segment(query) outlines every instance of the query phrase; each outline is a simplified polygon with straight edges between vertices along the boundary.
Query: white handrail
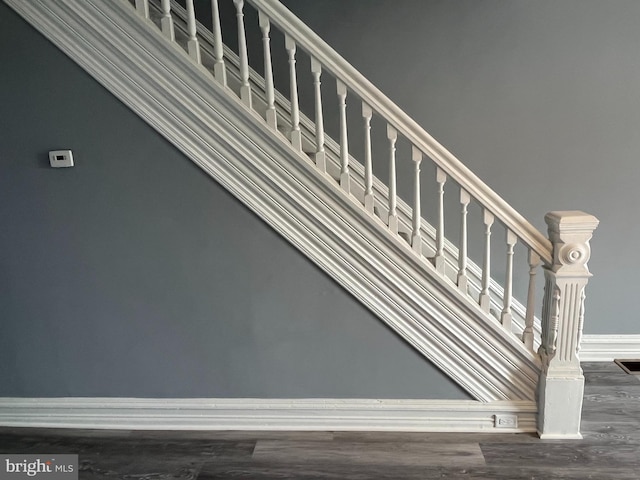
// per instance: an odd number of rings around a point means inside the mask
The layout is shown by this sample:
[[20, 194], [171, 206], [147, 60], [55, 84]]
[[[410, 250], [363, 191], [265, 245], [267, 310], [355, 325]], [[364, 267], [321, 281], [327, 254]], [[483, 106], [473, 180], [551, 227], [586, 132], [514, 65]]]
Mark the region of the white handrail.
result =
[[527, 246], [538, 254], [547, 263], [552, 263], [552, 244], [545, 236], [472, 172], [452, 154], [361, 74], [298, 18], [277, 0], [246, 0], [263, 13], [301, 48], [311, 55], [339, 80], [364, 101], [396, 129], [416, 147], [429, 156], [447, 175], [461, 186], [484, 207], [492, 213]]

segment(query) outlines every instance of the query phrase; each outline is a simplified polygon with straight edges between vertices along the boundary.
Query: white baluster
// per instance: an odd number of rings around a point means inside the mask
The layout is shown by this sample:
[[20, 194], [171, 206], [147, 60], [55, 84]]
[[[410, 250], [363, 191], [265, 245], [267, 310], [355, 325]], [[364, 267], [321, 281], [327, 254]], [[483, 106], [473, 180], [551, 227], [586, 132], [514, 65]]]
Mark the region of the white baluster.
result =
[[522, 335], [522, 340], [525, 345], [530, 351], [534, 352], [534, 330], [535, 308], [535, 283], [537, 270], [540, 264], [540, 256], [533, 250], [529, 249], [529, 280], [527, 300], [525, 322], [525, 328]]
[[297, 83], [296, 62], [295, 58], [296, 50], [296, 45], [294, 40], [286, 34], [285, 39], [285, 47], [288, 53], [289, 68], [290, 76], [290, 91], [291, 113], [291, 142], [294, 148], [302, 152], [302, 137], [299, 122], [299, 107]]
[[420, 171], [420, 167], [422, 159], [422, 152], [416, 147], [412, 145], [412, 159], [414, 163], [414, 195], [412, 225], [412, 238], [411, 242], [412, 248], [418, 255], [422, 255], [421, 221]]
[[517, 242], [517, 238], [515, 234], [508, 229], [506, 231], [507, 257], [503, 305], [503, 309], [501, 315], [501, 323], [507, 331], [511, 331], [512, 321], [512, 314], [511, 310], [512, 298], [513, 270], [514, 247]]
[[396, 189], [396, 152], [397, 130], [389, 124], [387, 126], [387, 136], [390, 142], [389, 174], [389, 204], [388, 227], [392, 233], [397, 234], [398, 232], [398, 225]]
[[362, 104], [362, 113], [364, 120], [364, 131], [365, 137], [364, 141], [365, 153], [365, 179], [365, 185], [364, 204], [366, 211], [372, 214], [374, 213], [374, 196], [372, 187], [373, 183], [372, 162], [371, 139], [371, 130], [372, 108], [364, 102]]
[[347, 89], [344, 83], [337, 79], [337, 92], [339, 101], [340, 123], [340, 157], [341, 163], [340, 186], [348, 193], [350, 193], [349, 155], [348, 150], [347, 122], [346, 111], [346, 103]]
[[139, 14], [143, 17], [148, 19], [149, 17], [149, 7], [148, 0], [135, 0], [135, 6], [138, 13]]
[[173, 20], [171, 14], [171, 4], [170, 0], [162, 0], [161, 5], [162, 11], [161, 26], [161, 30], [166, 37], [171, 41], [175, 41], [175, 33]]
[[444, 252], [444, 186], [447, 179], [447, 174], [438, 167], [436, 168], [436, 180], [438, 184], [438, 222], [436, 230], [436, 253], [434, 259], [434, 265], [437, 271], [444, 275], [445, 273], [445, 264], [446, 264]]
[[277, 131], [277, 115], [275, 105], [275, 96], [272, 63], [270, 44], [270, 22], [268, 17], [259, 10], [259, 23], [262, 33], [264, 56], [265, 93], [266, 93], [267, 108], [265, 116], [268, 125]]
[[244, 15], [243, 10], [244, 4], [244, 0], [233, 0], [236, 7], [237, 24], [238, 32], [238, 42], [240, 65], [240, 79], [241, 83], [240, 90], [240, 97], [244, 104], [251, 108], [252, 104], [251, 88], [249, 81], [249, 70], [247, 46], [244, 22]]
[[467, 294], [468, 291], [467, 262], [468, 253], [467, 250], [468, 237], [467, 239], [467, 226], [468, 206], [470, 202], [470, 194], [462, 188], [460, 190], [460, 202], [462, 207], [461, 212], [460, 241], [458, 263], [458, 267], [457, 284], [460, 290]]
[[187, 48], [189, 56], [199, 64], [201, 63], [201, 55], [199, 43], [197, 36], [196, 20], [193, 0], [186, 0], [187, 19], [188, 41]]
[[218, 4], [218, 0], [212, 0], [212, 29], [214, 37], [214, 77], [218, 82], [224, 86], [227, 86], [226, 69], [224, 59], [224, 48], [222, 40], [222, 34], [220, 22], [220, 18]]
[[482, 281], [482, 288], [479, 299], [480, 308], [489, 314], [490, 310], [490, 288], [491, 272], [490, 274], [491, 266], [491, 228], [494, 222], [494, 216], [492, 213], [485, 209], [483, 218], [485, 227], [485, 246], [483, 262]]
[[316, 147], [315, 160], [316, 166], [322, 173], [326, 173], [326, 163], [325, 140], [324, 133], [323, 112], [321, 92], [321, 76], [322, 70], [321, 65], [313, 56], [311, 59], [311, 69], [313, 77], [314, 88], [315, 106], [316, 141]]

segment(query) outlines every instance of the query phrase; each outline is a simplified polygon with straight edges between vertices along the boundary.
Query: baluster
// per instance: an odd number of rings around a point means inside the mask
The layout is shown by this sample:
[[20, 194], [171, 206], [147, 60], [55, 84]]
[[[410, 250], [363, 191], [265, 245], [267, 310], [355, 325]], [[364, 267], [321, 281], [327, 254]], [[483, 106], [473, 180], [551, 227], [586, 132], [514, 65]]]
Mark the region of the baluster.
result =
[[171, 4], [170, 0], [162, 0], [161, 5], [162, 11], [161, 26], [161, 30], [166, 37], [171, 41], [175, 41], [175, 33], [173, 20], [171, 14]]
[[468, 254], [467, 249], [468, 238], [467, 237], [467, 226], [468, 206], [470, 202], [470, 195], [462, 187], [460, 190], [460, 202], [462, 206], [461, 215], [460, 240], [458, 263], [459, 270], [458, 268], [457, 284], [460, 290], [466, 293], [468, 292], [467, 261]]
[[212, 27], [214, 38], [214, 78], [225, 87], [227, 84], [226, 73], [226, 69], [224, 61], [224, 48], [222, 40], [222, 36], [218, 4], [218, 0], [212, 0]]
[[148, 0], [135, 0], [135, 7], [138, 13], [142, 16], [147, 19], [149, 18], [149, 7]]
[[372, 108], [367, 104], [363, 102], [362, 105], [362, 114], [364, 119], [365, 149], [365, 185], [364, 202], [365, 210], [372, 214], [374, 213], [374, 198], [372, 186], [373, 184], [372, 161], [371, 144], [371, 130]]
[[244, 4], [244, 0], [233, 0], [236, 7], [237, 24], [238, 32], [238, 42], [240, 65], [240, 79], [241, 83], [240, 90], [240, 97], [244, 104], [250, 108], [251, 108], [252, 104], [251, 89], [249, 81], [249, 70], [247, 46], [244, 22], [244, 15], [243, 10]]
[[508, 229], [506, 231], [507, 257], [503, 305], [503, 309], [501, 315], [501, 323], [507, 331], [511, 331], [512, 319], [511, 305], [512, 301], [513, 268], [514, 247], [517, 241], [516, 235]]
[[296, 63], [295, 57], [296, 51], [296, 45], [294, 40], [286, 34], [285, 39], [285, 47], [288, 53], [289, 68], [290, 74], [290, 91], [291, 113], [291, 142], [294, 148], [302, 152], [302, 138], [299, 123], [299, 109], [297, 84]]
[[444, 275], [445, 273], [444, 237], [444, 186], [447, 179], [447, 174], [438, 167], [436, 168], [436, 180], [438, 184], [438, 221], [436, 233], [436, 254], [434, 258], [434, 265], [437, 271]]
[[199, 64], [201, 63], [201, 56], [199, 42], [197, 36], [196, 20], [193, 0], [186, 0], [187, 19], [188, 41], [187, 48], [189, 56]]
[[337, 83], [337, 92], [339, 100], [340, 122], [340, 155], [341, 163], [340, 186], [348, 193], [350, 193], [349, 157], [348, 148], [346, 105], [347, 88], [338, 78]]
[[482, 283], [482, 288], [479, 299], [480, 306], [486, 313], [490, 312], [491, 297], [490, 296], [490, 282], [491, 278], [490, 274], [491, 266], [491, 228], [494, 222], [494, 216], [492, 213], [485, 209], [483, 218], [485, 227], [485, 246], [483, 262]]
[[389, 205], [388, 226], [392, 233], [397, 234], [398, 232], [398, 225], [396, 189], [396, 152], [397, 130], [389, 124], [387, 126], [387, 136], [390, 142], [389, 182]]
[[421, 223], [421, 212], [420, 177], [420, 167], [422, 159], [422, 152], [416, 147], [412, 145], [412, 159], [414, 163], [414, 199], [412, 223], [412, 231], [413, 229], [411, 244], [413, 249], [418, 255], [422, 255]]
[[536, 252], [529, 248], [529, 280], [527, 300], [525, 322], [525, 328], [522, 335], [522, 340], [526, 347], [533, 352], [534, 338], [535, 299], [535, 282], [537, 270], [540, 264], [540, 257]]
[[264, 56], [264, 66], [265, 84], [267, 108], [265, 117], [268, 125], [272, 127], [275, 131], [277, 128], [277, 116], [275, 106], [275, 96], [272, 63], [270, 44], [270, 22], [268, 17], [259, 10], [259, 23], [262, 33]]
[[321, 89], [321, 76], [322, 70], [321, 65], [313, 56], [311, 59], [311, 69], [313, 77], [315, 102], [316, 145], [315, 161], [316, 166], [322, 173], [326, 173], [326, 160], [325, 147], [324, 128]]

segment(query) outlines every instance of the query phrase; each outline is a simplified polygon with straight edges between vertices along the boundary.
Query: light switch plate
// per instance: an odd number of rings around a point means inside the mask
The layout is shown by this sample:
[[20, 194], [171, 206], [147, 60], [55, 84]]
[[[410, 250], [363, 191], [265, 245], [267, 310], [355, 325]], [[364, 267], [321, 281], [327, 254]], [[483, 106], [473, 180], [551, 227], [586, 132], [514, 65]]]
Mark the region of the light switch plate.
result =
[[50, 165], [55, 168], [64, 167], [74, 167], [73, 155], [71, 150], [56, 150], [54, 151], [50, 151], [49, 154]]

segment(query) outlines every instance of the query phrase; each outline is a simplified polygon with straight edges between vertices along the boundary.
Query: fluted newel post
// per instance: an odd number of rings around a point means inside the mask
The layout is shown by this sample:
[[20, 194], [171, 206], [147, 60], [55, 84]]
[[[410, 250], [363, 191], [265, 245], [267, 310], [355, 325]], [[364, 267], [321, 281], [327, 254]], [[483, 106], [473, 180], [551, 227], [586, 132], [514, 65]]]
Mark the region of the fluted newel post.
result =
[[414, 199], [412, 223], [412, 234], [411, 245], [413, 250], [420, 255], [422, 251], [421, 224], [421, 202], [420, 179], [420, 167], [422, 160], [422, 152], [414, 146], [412, 146], [412, 160], [414, 163]]
[[135, 0], [135, 6], [138, 13], [145, 18], [149, 18], [149, 7], [148, 0]]
[[438, 167], [436, 168], [436, 180], [438, 184], [438, 222], [436, 228], [436, 251], [434, 259], [434, 266], [439, 273], [444, 274], [445, 270], [444, 241], [444, 186], [447, 179], [447, 174]]
[[259, 10], [259, 24], [262, 34], [264, 58], [265, 95], [266, 94], [267, 107], [265, 117], [267, 124], [275, 130], [277, 129], [277, 117], [275, 105], [275, 95], [273, 75], [272, 62], [270, 43], [270, 22], [268, 17]]
[[584, 291], [590, 275], [587, 264], [590, 256], [589, 241], [599, 222], [595, 217], [579, 211], [550, 212], [545, 216], [550, 239], [553, 245], [553, 263], [544, 266], [545, 288], [542, 317], [542, 341], [539, 351], [542, 362], [542, 372], [538, 389], [538, 430], [541, 438], [581, 438], [580, 427], [584, 385], [584, 379], [579, 359], [580, 339], [584, 317]]
[[227, 84], [226, 73], [226, 69], [224, 61], [224, 49], [223, 45], [219, 11], [218, 4], [218, 0], [212, 0], [212, 29], [214, 37], [214, 78], [225, 87]]
[[244, 15], [243, 10], [244, 4], [244, 0], [233, 0], [236, 7], [236, 11], [238, 34], [238, 44], [240, 64], [240, 79], [241, 83], [240, 88], [240, 97], [244, 104], [251, 108], [252, 106], [252, 101], [251, 90], [249, 80], [249, 70], [247, 45], [244, 21]]
[[397, 202], [396, 179], [396, 152], [397, 130], [389, 124], [387, 126], [387, 135], [390, 145], [389, 170], [389, 200], [388, 223], [388, 227], [392, 233], [397, 234], [398, 230]]
[[471, 198], [468, 192], [461, 188], [460, 191], [461, 215], [460, 242], [459, 250], [458, 267], [457, 284], [460, 290], [467, 294], [468, 291], [467, 260], [468, 253], [467, 224], [468, 208]]
[[373, 180], [372, 163], [371, 140], [371, 121], [373, 112], [371, 107], [367, 104], [363, 102], [362, 105], [362, 113], [364, 120], [364, 130], [365, 138], [364, 142], [365, 154], [365, 185], [364, 204], [366, 211], [372, 214], [374, 213], [374, 207]]
[[322, 173], [326, 173], [326, 159], [325, 142], [324, 129], [323, 112], [321, 90], [321, 75], [322, 71], [321, 64], [313, 56], [311, 59], [311, 70], [313, 78], [314, 87], [315, 109], [316, 144], [315, 161], [316, 166]]
[[161, 26], [161, 30], [166, 37], [171, 41], [175, 41], [175, 33], [173, 20], [171, 14], [171, 4], [170, 0], [162, 0], [161, 5], [162, 11]]
[[490, 313], [491, 296], [490, 298], [491, 262], [491, 229], [494, 222], [494, 215], [485, 208], [483, 216], [483, 219], [485, 227], [485, 246], [483, 260], [482, 283], [482, 289], [479, 298], [479, 302], [481, 309], [487, 313]]
[[196, 20], [193, 0], [186, 0], [187, 22], [188, 37], [187, 50], [190, 57], [199, 64], [201, 63], [201, 55], [199, 43], [197, 36]]
[[337, 80], [337, 92], [339, 103], [340, 127], [340, 159], [341, 163], [340, 184], [343, 189], [348, 193], [350, 193], [349, 156], [348, 149], [347, 122], [346, 111], [347, 106], [346, 103], [347, 89], [345, 84], [339, 80]]

